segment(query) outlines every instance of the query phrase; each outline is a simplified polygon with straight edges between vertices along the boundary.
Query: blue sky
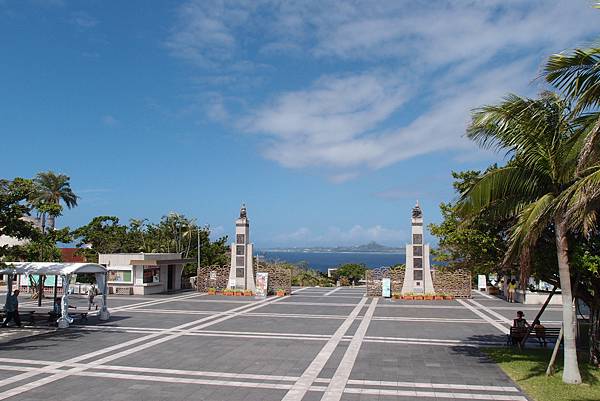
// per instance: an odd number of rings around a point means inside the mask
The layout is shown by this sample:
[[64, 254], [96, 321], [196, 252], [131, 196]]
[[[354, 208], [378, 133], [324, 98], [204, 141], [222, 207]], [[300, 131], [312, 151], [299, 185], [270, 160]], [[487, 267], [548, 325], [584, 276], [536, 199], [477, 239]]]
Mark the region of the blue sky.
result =
[[532, 96], [546, 88], [536, 79], [547, 55], [587, 44], [599, 37], [599, 11], [593, 10], [591, 1], [393, 1], [170, 1], [156, 2], [136, 1], [0, 0], [0, 132], [3, 150], [0, 165], [3, 178], [30, 177], [41, 171], [52, 170], [70, 175], [75, 192], [81, 196], [78, 208], [66, 211], [58, 224], [76, 227], [99, 215], [116, 215], [125, 220], [145, 217], [155, 221], [171, 210], [191, 216], [213, 227], [215, 235], [230, 234], [241, 203], [247, 203], [253, 239], [257, 246], [351, 245], [372, 241], [398, 246], [408, 240], [410, 210], [418, 198], [428, 222], [440, 220], [438, 204], [453, 199], [450, 170], [482, 169], [499, 157], [475, 147], [462, 136], [472, 108], [497, 101], [509, 92]]

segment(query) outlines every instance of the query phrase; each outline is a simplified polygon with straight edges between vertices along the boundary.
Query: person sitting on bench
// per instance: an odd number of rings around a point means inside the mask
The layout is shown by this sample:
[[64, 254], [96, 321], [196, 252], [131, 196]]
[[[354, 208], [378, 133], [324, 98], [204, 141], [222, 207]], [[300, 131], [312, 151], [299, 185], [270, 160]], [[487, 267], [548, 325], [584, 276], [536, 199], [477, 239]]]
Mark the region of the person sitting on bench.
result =
[[540, 345], [546, 347], [547, 345], [545, 328], [537, 318], [533, 323], [533, 327], [536, 334], [536, 338], [537, 338]]
[[527, 332], [527, 328], [530, 327], [529, 323], [524, 319], [524, 315], [522, 311], [517, 311], [517, 318], [513, 320], [513, 328], [515, 328], [518, 330], [511, 330], [511, 336], [513, 344], [518, 344]]

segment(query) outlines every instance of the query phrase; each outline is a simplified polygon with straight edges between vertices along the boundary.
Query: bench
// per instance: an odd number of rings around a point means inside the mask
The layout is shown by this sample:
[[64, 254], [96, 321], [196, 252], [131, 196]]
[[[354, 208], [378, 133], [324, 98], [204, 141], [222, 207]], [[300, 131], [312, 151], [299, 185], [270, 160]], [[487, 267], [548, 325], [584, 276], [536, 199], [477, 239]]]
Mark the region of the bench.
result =
[[558, 337], [560, 332], [560, 328], [556, 327], [545, 327], [543, 331], [543, 337], [538, 337], [535, 329], [526, 327], [511, 327], [510, 332], [507, 336], [507, 345], [518, 345], [520, 349], [522, 339], [526, 336], [530, 329], [529, 338], [533, 338], [537, 340], [541, 345], [546, 346], [546, 341], [544, 340], [552, 339], [556, 340]]
[[[87, 323], [88, 321], [88, 313], [87, 311], [85, 312], [80, 312], [70, 313], [69, 316], [73, 319], [74, 323], [75, 321], [79, 321], [81, 323]], [[49, 312], [49, 319], [52, 323], [52, 325], [57, 325], [57, 321], [60, 317], [60, 315], [53, 312]]]

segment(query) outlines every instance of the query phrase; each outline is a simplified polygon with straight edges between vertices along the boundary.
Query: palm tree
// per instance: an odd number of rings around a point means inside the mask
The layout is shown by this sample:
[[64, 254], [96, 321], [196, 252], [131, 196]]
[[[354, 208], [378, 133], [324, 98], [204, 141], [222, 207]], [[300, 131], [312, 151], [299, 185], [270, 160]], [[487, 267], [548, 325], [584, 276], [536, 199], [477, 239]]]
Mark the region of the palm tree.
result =
[[79, 197], [75, 195], [70, 186], [70, 177], [63, 174], [57, 174], [51, 171], [38, 173], [34, 179], [36, 185], [36, 189], [31, 202], [41, 211], [42, 229], [45, 229], [46, 214], [49, 214], [48, 221], [51, 229], [55, 228], [55, 218], [60, 212], [61, 200], [69, 209], [76, 206]]
[[593, 164], [597, 164], [600, 158], [600, 115], [597, 111], [600, 105], [600, 46], [584, 49], [576, 49], [570, 54], [555, 54], [550, 57], [544, 69], [546, 80], [564, 93], [568, 100], [574, 102], [574, 113], [578, 114], [591, 111], [583, 116], [589, 125], [589, 133], [579, 159], [578, 172]]
[[499, 218], [516, 219], [511, 233], [509, 250], [506, 261], [519, 255], [521, 264], [522, 276], [526, 277], [529, 267], [531, 251], [541, 234], [551, 226], [554, 231], [556, 244], [560, 284], [562, 291], [562, 308], [564, 327], [564, 361], [563, 382], [576, 384], [582, 382], [577, 361], [575, 338], [575, 317], [572, 305], [571, 283], [567, 237], [568, 229], [565, 205], [566, 192], [576, 181], [577, 156], [581, 147], [581, 141], [568, 103], [555, 94], [546, 92], [538, 99], [531, 99], [510, 95], [497, 105], [483, 107], [473, 112], [471, 123], [467, 130], [467, 136], [484, 147], [490, 147], [505, 151], [511, 157], [506, 166], [491, 170], [482, 175], [462, 196], [460, 201], [461, 211], [467, 216], [474, 216], [485, 211]]

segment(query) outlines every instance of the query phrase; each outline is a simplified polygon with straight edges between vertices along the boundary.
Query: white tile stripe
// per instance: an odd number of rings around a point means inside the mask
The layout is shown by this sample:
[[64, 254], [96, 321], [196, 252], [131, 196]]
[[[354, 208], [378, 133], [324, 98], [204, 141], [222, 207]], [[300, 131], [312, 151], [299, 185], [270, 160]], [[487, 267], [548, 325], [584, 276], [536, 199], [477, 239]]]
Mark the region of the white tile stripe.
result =
[[362, 309], [368, 299], [362, 298], [361, 300], [324, 346], [303, 373], [286, 394], [282, 401], [301, 401], [304, 396], [327, 362], [343, 337]]
[[458, 302], [466, 308], [470, 310], [474, 313], [481, 317], [499, 330], [504, 334], [508, 334], [510, 332], [509, 328], [498, 323], [490, 318], [490, 317], [479, 310], [475, 308], [471, 305], [462, 300], [457, 300]]
[[471, 290], [474, 292], [486, 298], [491, 299], [496, 299], [496, 298], [488, 294], [486, 294], [478, 290]]
[[[248, 380], [293, 382], [300, 378], [297, 376], [288, 376], [238, 373], [203, 371], [196, 371], [176, 369], [153, 368], [112, 365], [103, 365], [92, 368], [95, 370], [104, 370], [122, 372], [136, 372], [141, 374], [146, 373], [165, 374], [189, 376], [212, 377], [222, 377]], [[351, 379], [347, 381], [347, 385], [378, 387], [401, 387], [427, 389], [443, 389], [477, 391], [514, 392], [519, 392], [518, 389], [512, 386], [496, 386], [438, 383], [390, 381], [358, 380]], [[53, 361], [43, 361], [27, 360], [12, 358], [0, 358], [1, 362], [13, 364], [46, 365], [52, 365]], [[2, 365], [0, 370], [8, 370], [8, 371], [36, 369], [36, 367], [7, 365]], [[329, 383], [333, 380], [325, 378], [318, 378], [313, 382], [318, 383]], [[78, 363], [69, 365], [69, 367], [86, 366]]]
[[324, 401], [339, 401], [341, 398], [349, 378], [368, 328], [375, 311], [379, 298], [374, 298], [370, 304], [344, 355], [338, 367], [321, 400]]
[[360, 394], [384, 396], [405, 397], [417, 397], [440, 398], [458, 399], [481, 400], [506, 401], [527, 401], [527, 398], [523, 396], [503, 395], [485, 394], [461, 393], [449, 393], [433, 391], [395, 390], [377, 389], [346, 388], [344, 392], [351, 394]]
[[472, 300], [467, 300], [470, 302], [474, 305], [500, 320], [504, 323], [511, 325], [512, 325], [512, 321], [509, 319], [489, 308], [483, 305], [476, 301]]
[[[164, 335], [161, 333], [156, 333], [122, 343], [93, 352], [69, 359], [41, 369], [36, 372], [29, 372], [9, 378], [0, 381], [0, 387], [20, 381], [44, 373], [48, 370], [53, 370], [64, 366], [69, 363], [78, 362], [119, 349], [125, 348], [131, 345], [141, 342], [146, 342], [136, 347], [125, 350], [94, 361], [83, 367], [76, 368], [35, 381], [3, 392], [0, 396], [1, 400], [17, 395], [29, 390], [74, 374], [102, 364], [109, 361], [123, 357], [158, 344], [185, 335], [180, 332], [148, 342], [145, 341]], [[231, 318], [238, 315], [234, 314], [228, 315], [204, 324], [200, 326], [191, 327], [222, 315], [218, 313], [213, 316], [208, 316], [198, 320], [177, 326], [168, 330], [179, 330], [190, 327], [193, 328], [187, 330], [192, 331], [197, 328], [203, 328]], [[278, 301], [287, 297], [282, 297], [271, 300], [266, 299], [249, 305], [244, 305], [233, 309], [238, 310], [240, 315], [246, 311], [256, 309]]]
[[329, 296], [334, 293], [340, 290], [343, 287], [338, 287], [324, 294], [324, 296]]

